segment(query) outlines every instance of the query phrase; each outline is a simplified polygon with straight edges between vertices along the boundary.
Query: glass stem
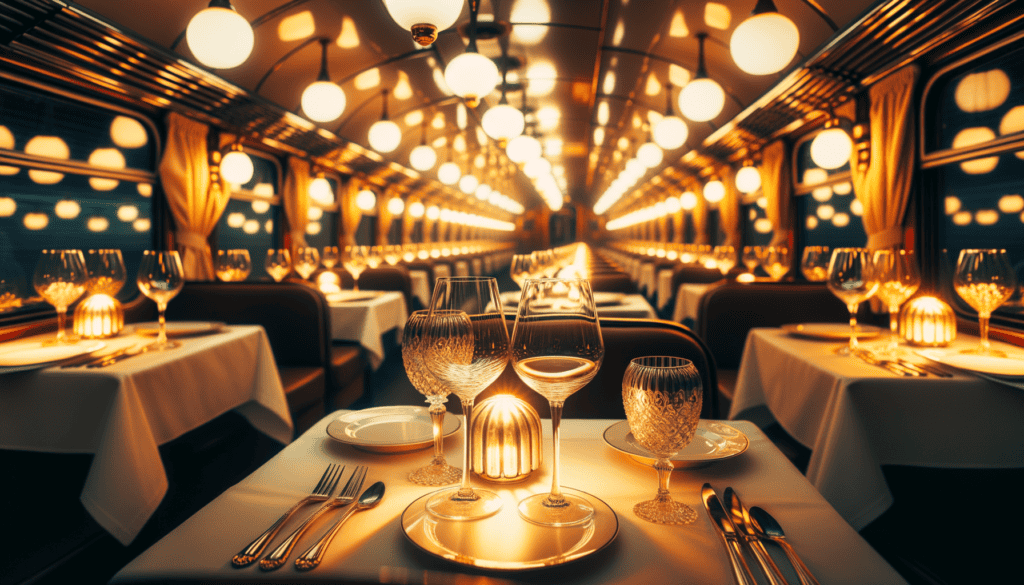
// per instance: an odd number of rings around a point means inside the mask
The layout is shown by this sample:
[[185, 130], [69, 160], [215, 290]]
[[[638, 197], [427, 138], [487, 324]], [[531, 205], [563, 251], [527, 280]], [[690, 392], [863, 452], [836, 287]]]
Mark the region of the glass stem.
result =
[[560, 456], [560, 424], [564, 403], [564, 401], [549, 401], [553, 435], [552, 489], [545, 505], [554, 506], [558, 506], [565, 505], [565, 500], [560, 490], [559, 464]]
[[899, 338], [898, 333], [898, 314], [899, 310], [898, 306], [889, 306], [890, 338], [888, 346], [888, 351], [890, 354], [895, 356], [898, 350], [898, 342]]
[[671, 462], [667, 459], [658, 459], [655, 464], [655, 469], [657, 470], [659, 479], [659, 487], [656, 499], [659, 501], [670, 501], [669, 489], [671, 474], [674, 468]]
[[470, 478], [472, 458], [471, 423], [472, 419], [472, 411], [474, 402], [473, 398], [466, 399], [462, 397], [461, 402], [465, 419], [464, 424], [464, 434], [463, 473], [460, 488], [453, 498], [458, 500], [469, 501], [478, 499], [471, 486]]
[[856, 327], [857, 323], [856, 316], [858, 304], [849, 304], [848, 308], [850, 312], [850, 320], [851, 334], [849, 344], [849, 348], [852, 354], [858, 347], [858, 342], [856, 332]]
[[443, 424], [446, 413], [444, 402], [436, 400], [431, 401], [429, 411], [432, 423], [434, 444], [434, 456], [432, 464], [437, 465], [443, 465], [446, 463], [443, 455]]
[[156, 344], [158, 347], [167, 344], [166, 328], [165, 311], [167, 306], [166, 302], [158, 302], [158, 321], [159, 323], [158, 336]]
[[989, 329], [990, 313], [979, 313], [979, 322], [980, 352], [983, 353], [990, 351], [990, 343], [988, 337]]
[[67, 307], [59, 307], [57, 309], [58, 325], [56, 338], [56, 342], [59, 343], [66, 341], [65, 324]]

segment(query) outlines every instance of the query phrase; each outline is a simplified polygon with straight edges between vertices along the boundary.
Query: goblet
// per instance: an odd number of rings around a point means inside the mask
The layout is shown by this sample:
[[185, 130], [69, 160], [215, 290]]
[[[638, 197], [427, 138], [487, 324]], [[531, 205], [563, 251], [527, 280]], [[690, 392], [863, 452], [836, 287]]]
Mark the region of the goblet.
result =
[[1005, 352], [992, 349], [988, 337], [990, 314], [1012, 296], [1017, 288], [1016, 276], [1005, 249], [964, 249], [960, 253], [954, 278], [954, 288], [960, 297], [978, 312], [980, 345], [976, 348], [962, 351], [966, 353], [1005, 357]]
[[659, 487], [655, 498], [635, 505], [632, 511], [640, 518], [657, 524], [690, 524], [697, 518], [696, 512], [688, 506], [672, 499], [669, 492], [670, 475], [673, 469], [672, 457], [691, 442], [698, 425], [702, 404], [703, 389], [700, 375], [691, 361], [683, 358], [667, 356], [649, 356], [632, 359], [625, 372], [622, 384], [623, 403], [630, 430], [636, 442], [656, 456], [655, 467], [658, 473]]
[[533, 258], [531, 254], [515, 254], [512, 258], [510, 268], [510, 276], [515, 283], [523, 290], [525, 281], [529, 278], [533, 271]]
[[384, 256], [383, 247], [381, 246], [369, 246], [366, 250], [365, 258], [367, 267], [371, 269], [377, 269], [383, 261]]
[[502, 503], [498, 495], [490, 491], [473, 489], [470, 480], [472, 442], [470, 434], [473, 404], [476, 396], [499, 377], [508, 362], [509, 341], [496, 280], [489, 277], [443, 277], [436, 281], [431, 301], [425, 337], [427, 349], [425, 362], [429, 370], [460, 398], [465, 418], [465, 434], [462, 481], [459, 487], [440, 491], [428, 500], [426, 508], [434, 516], [451, 520], [471, 520], [490, 516], [500, 510]]
[[367, 268], [367, 250], [365, 246], [346, 246], [342, 261], [343, 261], [343, 267], [352, 275], [354, 283], [353, 289], [358, 291], [358, 281], [360, 274]]
[[833, 251], [829, 266], [829, 277], [827, 285], [830, 291], [846, 305], [850, 313], [851, 336], [848, 346], [840, 349], [838, 353], [851, 356], [858, 348], [856, 321], [856, 314], [860, 303], [871, 297], [879, 287], [879, 281], [872, 260], [871, 252], [865, 248], [838, 248]]
[[830, 250], [828, 246], [808, 246], [804, 248], [801, 264], [801, 272], [808, 281], [815, 282], [822, 282], [828, 279], [828, 266], [830, 259]]
[[179, 343], [167, 341], [165, 315], [167, 303], [179, 293], [184, 283], [184, 276], [180, 257], [178, 251], [158, 251], [146, 250], [143, 254], [138, 271], [137, 282], [140, 291], [157, 304], [159, 327], [157, 340], [153, 346], [152, 350], [164, 350], [177, 347]]
[[251, 272], [251, 261], [247, 249], [232, 249], [230, 250], [218, 250], [215, 273], [221, 281], [228, 282], [245, 280]]
[[290, 252], [286, 249], [269, 249], [264, 264], [266, 272], [273, 278], [275, 282], [280, 282], [291, 272], [291, 257]]
[[85, 255], [85, 264], [88, 275], [86, 289], [93, 294], [104, 294], [114, 297], [120, 291], [127, 279], [126, 270], [121, 251], [117, 249], [102, 249], [98, 250], [88, 250]]
[[312, 247], [297, 247], [295, 251], [294, 266], [295, 271], [304, 279], [308, 279], [317, 269], [320, 263], [320, 258], [318, 250]]
[[430, 464], [414, 470], [408, 477], [411, 482], [422, 485], [440, 486], [458, 482], [462, 474], [462, 470], [447, 463], [443, 455], [443, 424], [446, 412], [446, 404], [450, 389], [426, 368], [425, 362], [429, 310], [420, 310], [412, 313], [406, 323], [402, 334], [402, 354], [404, 367], [410, 381], [417, 390], [427, 398], [433, 429], [434, 455]]
[[761, 246], [744, 246], [741, 260], [744, 265], [750, 274], [753, 274], [756, 269], [761, 263]]
[[236, 273], [234, 278], [238, 281], [244, 281], [249, 277], [252, 268], [252, 264], [249, 252], [247, 249], [234, 249], [230, 251], [232, 256], [233, 263]]
[[68, 343], [77, 341], [65, 334], [65, 323], [67, 308], [85, 292], [88, 275], [82, 251], [75, 249], [65, 249], [61, 250], [43, 250], [34, 273], [33, 284], [36, 292], [55, 308], [58, 318], [58, 327], [55, 339], [45, 342], [46, 345]]
[[889, 314], [890, 338], [885, 350], [886, 354], [893, 360], [897, 357], [899, 337], [898, 332], [898, 320], [900, 306], [916, 292], [920, 285], [920, 275], [917, 268], [915, 255], [912, 250], [894, 248], [875, 251], [873, 261], [876, 270], [878, 274], [879, 287], [875, 295], [886, 305]]
[[402, 245], [389, 245], [384, 247], [384, 259], [387, 264], [391, 266], [397, 265], [402, 258]]
[[582, 279], [531, 279], [526, 281], [519, 304], [510, 346], [510, 358], [515, 372], [525, 384], [549, 401], [553, 434], [553, 449], [552, 486], [549, 494], [536, 494], [521, 501], [518, 507], [521, 516], [528, 521], [545, 526], [570, 526], [589, 521], [594, 515], [593, 505], [584, 498], [561, 493], [559, 481], [559, 428], [563, 406], [566, 399], [593, 379], [600, 367], [604, 356], [604, 347], [590, 281]]
[[324, 267], [329, 270], [338, 264], [340, 254], [337, 246], [324, 246], [321, 256], [321, 261]]
[[713, 255], [715, 260], [716, 266], [723, 276], [727, 275], [732, 268], [736, 265], [736, 254], [734, 246], [716, 246], [713, 250]]
[[773, 281], [779, 281], [787, 274], [790, 268], [790, 256], [789, 249], [785, 247], [775, 246], [770, 246], [763, 249], [762, 262], [762, 267], [769, 275]]

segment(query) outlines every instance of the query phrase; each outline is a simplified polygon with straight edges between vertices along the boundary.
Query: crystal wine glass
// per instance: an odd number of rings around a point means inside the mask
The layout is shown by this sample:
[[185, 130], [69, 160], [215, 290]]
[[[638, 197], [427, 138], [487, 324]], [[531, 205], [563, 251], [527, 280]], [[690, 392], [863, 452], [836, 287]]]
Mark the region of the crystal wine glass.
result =
[[553, 433], [553, 449], [552, 486], [549, 494], [535, 494], [519, 502], [519, 514], [528, 521], [545, 526], [569, 526], [584, 523], [593, 517], [594, 505], [582, 497], [562, 493], [559, 481], [559, 428], [565, 400], [593, 379], [600, 367], [604, 356], [604, 346], [590, 282], [584, 279], [531, 279], [526, 281], [520, 300], [510, 345], [510, 359], [515, 372], [525, 384], [549, 401]]
[[672, 457], [691, 442], [698, 425], [702, 404], [703, 389], [700, 375], [691, 361], [680, 357], [659, 356], [633, 358], [625, 372], [622, 384], [623, 403], [630, 431], [637, 443], [656, 456], [655, 468], [659, 477], [659, 488], [655, 498], [635, 505], [632, 511], [640, 518], [657, 524], [690, 524], [697, 518], [696, 512], [688, 506], [672, 499], [669, 493], [670, 476], [673, 469]]
[[833, 251], [829, 266], [829, 277], [827, 285], [830, 291], [846, 305], [850, 313], [851, 336], [848, 346], [840, 349], [838, 353], [851, 356], [858, 348], [856, 320], [856, 314], [860, 303], [873, 296], [879, 287], [879, 281], [874, 269], [871, 252], [865, 248], [838, 248]]
[[215, 273], [220, 280], [225, 282], [242, 281], [248, 277], [251, 271], [251, 261], [247, 249], [232, 249], [228, 250], [218, 250]]
[[531, 254], [515, 254], [512, 258], [510, 268], [510, 276], [515, 283], [523, 290], [525, 282], [533, 272], [533, 258]]
[[779, 246], [770, 246], [763, 249], [762, 264], [763, 269], [767, 272], [773, 281], [779, 281], [789, 272], [790, 266], [790, 254], [788, 248]]
[[761, 246], [744, 246], [741, 261], [747, 269], [750, 274], [752, 275], [761, 262]]
[[387, 264], [391, 266], [394, 266], [398, 264], [402, 257], [402, 245], [389, 245], [384, 247], [384, 259]]
[[365, 246], [346, 246], [343, 258], [343, 267], [352, 275], [354, 283], [353, 289], [358, 291], [358, 280], [360, 275], [367, 267], [367, 250]]
[[232, 260], [235, 270], [235, 280], [240, 281], [244, 281], [249, 277], [252, 268], [252, 264], [249, 252], [247, 249], [231, 249]]
[[338, 264], [340, 254], [338, 246], [324, 246], [321, 256], [321, 261], [324, 267], [329, 270]]
[[426, 509], [435, 516], [451, 520], [470, 520], [491, 516], [501, 509], [502, 501], [498, 495], [490, 491], [473, 489], [470, 482], [471, 450], [470, 424], [475, 397], [498, 378], [508, 362], [509, 340], [496, 280], [490, 277], [444, 277], [437, 279], [430, 304], [426, 336], [427, 353], [425, 362], [429, 370], [446, 385], [461, 400], [465, 421], [465, 436], [462, 480], [459, 487], [440, 491], [428, 500]]
[[873, 263], [878, 274], [879, 286], [876, 295], [886, 306], [889, 314], [890, 338], [885, 350], [886, 354], [892, 359], [896, 359], [898, 350], [898, 319], [900, 306], [915, 293], [920, 285], [920, 275], [917, 268], [915, 255], [912, 250], [893, 248], [874, 252]]
[[371, 247], [365, 248], [366, 252], [365, 256], [366, 260], [366, 264], [369, 269], [377, 269], [383, 261], [384, 255], [382, 246], [369, 246]]
[[714, 249], [714, 257], [716, 264], [716, 266], [723, 276], [727, 275], [732, 268], [736, 265], [736, 254], [734, 246], [716, 246]]
[[102, 249], [98, 250], [88, 250], [85, 255], [85, 263], [88, 274], [86, 289], [92, 294], [105, 294], [112, 297], [116, 296], [126, 282], [126, 270], [121, 251], [117, 249]]
[[159, 251], [145, 250], [143, 254], [138, 271], [137, 282], [140, 291], [147, 297], [156, 302], [158, 310], [159, 330], [157, 339], [152, 350], [164, 350], [177, 347], [179, 343], [167, 341], [165, 314], [167, 303], [179, 293], [184, 284], [184, 276], [180, 257], [178, 251]]
[[977, 348], [964, 350], [963, 353], [970, 353], [1000, 357], [1005, 357], [1005, 352], [992, 349], [988, 337], [990, 314], [1012, 296], [1017, 288], [1016, 276], [1005, 249], [964, 249], [960, 253], [954, 278], [954, 288], [960, 297], [978, 312], [980, 344]]
[[320, 262], [320, 258], [318, 250], [312, 247], [297, 247], [295, 251], [294, 262], [294, 269], [303, 279], [307, 279], [318, 269]]
[[286, 249], [269, 249], [264, 264], [266, 272], [273, 278], [275, 282], [281, 282], [290, 272], [292, 267], [290, 252]]
[[828, 266], [830, 259], [830, 250], [828, 246], [808, 246], [804, 248], [801, 264], [801, 272], [806, 279], [811, 282], [822, 282], [828, 279]]
[[402, 338], [402, 355], [404, 367], [410, 381], [417, 390], [427, 398], [433, 429], [434, 455], [430, 464], [414, 470], [408, 477], [411, 482], [422, 485], [439, 486], [458, 482], [462, 474], [462, 470], [447, 463], [443, 455], [443, 425], [446, 412], [446, 403], [450, 392], [449, 388], [426, 368], [425, 361], [429, 310], [420, 310], [412, 313], [404, 326]]
[[88, 275], [83, 254], [78, 249], [64, 249], [62, 250], [43, 250], [35, 271], [33, 279], [34, 288], [47, 302], [55, 307], [58, 318], [58, 327], [55, 339], [45, 342], [46, 345], [54, 344], [71, 343], [77, 340], [66, 335], [65, 322], [68, 306], [76, 300], [85, 292]]

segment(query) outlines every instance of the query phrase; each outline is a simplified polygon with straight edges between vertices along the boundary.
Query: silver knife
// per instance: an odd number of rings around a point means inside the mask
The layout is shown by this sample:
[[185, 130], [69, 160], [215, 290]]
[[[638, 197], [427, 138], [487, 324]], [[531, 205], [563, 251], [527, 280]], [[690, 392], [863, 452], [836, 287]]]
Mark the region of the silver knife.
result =
[[734, 576], [738, 585], [756, 585], [757, 583], [743, 556], [737, 531], [716, 492], [709, 483], [704, 483], [701, 491], [703, 503], [725, 544], [733, 569]]

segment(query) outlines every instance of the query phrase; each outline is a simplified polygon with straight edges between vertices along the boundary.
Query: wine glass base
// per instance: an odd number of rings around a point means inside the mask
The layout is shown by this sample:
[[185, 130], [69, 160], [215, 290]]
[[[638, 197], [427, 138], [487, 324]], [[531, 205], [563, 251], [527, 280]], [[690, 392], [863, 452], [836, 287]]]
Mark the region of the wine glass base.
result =
[[427, 511], [433, 516], [446, 520], [464, 521], [480, 519], [494, 515], [501, 509], [503, 502], [497, 494], [486, 490], [473, 489], [474, 498], [458, 498], [459, 488], [453, 488], [440, 491], [430, 498], [426, 505]]
[[180, 343], [176, 341], [167, 341], [163, 343], [159, 343], [155, 342], [146, 351], [163, 351], [173, 349], [180, 347]]
[[634, 514], [641, 519], [657, 524], [680, 525], [686, 525], [694, 522], [697, 517], [696, 512], [688, 506], [670, 499], [666, 501], [655, 499], [636, 504], [633, 509]]
[[550, 494], [544, 493], [528, 497], [520, 502], [518, 506], [519, 513], [522, 518], [534, 524], [555, 527], [573, 526], [591, 521], [594, 515], [594, 507], [588, 500], [574, 495], [562, 494], [563, 503], [559, 505], [552, 505], [550, 501]]
[[844, 345], [834, 350], [835, 355], [847, 356], [854, 355], [852, 350], [848, 345]]
[[441, 486], [453, 484], [460, 482], [462, 477], [462, 469], [446, 464], [431, 464], [415, 470], [409, 474], [408, 480], [414, 484], [430, 486]]

